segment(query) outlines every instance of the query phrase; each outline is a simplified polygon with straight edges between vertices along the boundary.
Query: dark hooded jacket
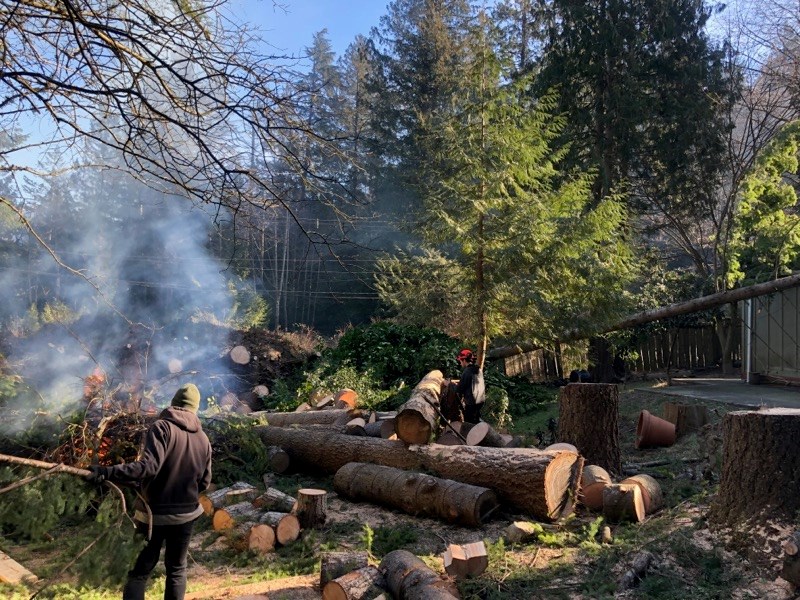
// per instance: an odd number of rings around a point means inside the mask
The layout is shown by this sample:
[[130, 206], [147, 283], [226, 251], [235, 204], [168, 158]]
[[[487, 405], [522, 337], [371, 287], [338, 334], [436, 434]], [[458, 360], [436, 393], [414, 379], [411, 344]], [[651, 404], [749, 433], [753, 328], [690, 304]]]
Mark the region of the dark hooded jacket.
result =
[[457, 385], [456, 392], [464, 401], [466, 406], [481, 404], [485, 402], [485, 385], [482, 370], [475, 363], [467, 365], [464, 369]]
[[190, 410], [173, 406], [163, 410], [158, 419], [147, 431], [140, 460], [107, 468], [106, 478], [123, 483], [140, 483], [143, 495], [154, 515], [172, 515], [190, 513], [199, 507], [199, 494], [207, 489], [211, 481], [211, 445], [196, 414]]

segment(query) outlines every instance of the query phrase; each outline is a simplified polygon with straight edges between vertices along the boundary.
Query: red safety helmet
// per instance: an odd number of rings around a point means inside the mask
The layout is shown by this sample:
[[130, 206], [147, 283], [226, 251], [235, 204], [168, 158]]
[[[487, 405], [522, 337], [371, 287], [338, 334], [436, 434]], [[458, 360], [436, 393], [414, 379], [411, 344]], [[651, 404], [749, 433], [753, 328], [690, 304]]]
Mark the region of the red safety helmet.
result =
[[457, 360], [465, 360], [470, 361], [473, 357], [473, 353], [471, 350], [467, 349], [462, 349], [457, 356]]

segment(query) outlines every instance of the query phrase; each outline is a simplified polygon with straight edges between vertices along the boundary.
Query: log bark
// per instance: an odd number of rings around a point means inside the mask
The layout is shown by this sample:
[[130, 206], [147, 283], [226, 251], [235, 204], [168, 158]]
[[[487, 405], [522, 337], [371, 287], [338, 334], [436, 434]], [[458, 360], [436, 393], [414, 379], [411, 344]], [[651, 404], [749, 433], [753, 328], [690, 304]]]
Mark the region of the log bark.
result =
[[321, 557], [320, 578], [320, 589], [323, 589], [328, 582], [357, 569], [368, 566], [368, 553], [365, 551], [339, 551], [335, 552], [324, 552]]
[[478, 446], [476, 445], [499, 448], [506, 446], [505, 442], [500, 434], [493, 429], [487, 422], [480, 422], [473, 426], [466, 435], [466, 444], [472, 446]]
[[367, 501], [399, 509], [411, 515], [421, 515], [470, 526], [479, 526], [498, 506], [496, 494], [489, 489], [386, 466], [364, 463], [349, 463], [338, 470], [334, 478], [334, 488], [338, 494], [354, 501]]
[[427, 374], [415, 387], [408, 401], [399, 408], [395, 421], [395, 431], [399, 439], [409, 444], [427, 444], [438, 429], [439, 418], [436, 409], [439, 403], [439, 394], [444, 377], [441, 371], [435, 370]]
[[292, 514], [274, 511], [268, 511], [259, 516], [259, 522], [268, 525], [274, 529], [276, 541], [282, 545], [286, 545], [297, 540], [299, 536], [301, 528], [298, 518]]
[[619, 395], [618, 386], [611, 384], [591, 384], [571, 383], [561, 389], [559, 400], [558, 440], [574, 445], [589, 464], [598, 465], [612, 473], [621, 473], [621, 458], [618, 429]]
[[272, 551], [275, 546], [275, 532], [269, 525], [250, 522], [246, 522], [240, 524], [235, 527], [231, 536], [231, 547], [239, 551], [251, 551], [262, 554]]
[[492, 448], [463, 446], [417, 445], [406, 447], [402, 442], [366, 437], [355, 437], [323, 431], [299, 430], [259, 425], [256, 430], [266, 445], [278, 445], [286, 449], [297, 466], [313, 472], [334, 473], [348, 462], [366, 462], [410, 470], [425, 470], [439, 477], [493, 489], [502, 502], [546, 522], [571, 513], [583, 464], [583, 458], [571, 452], [546, 452], [531, 448]]
[[758, 411], [736, 411], [725, 414], [722, 421], [723, 441], [722, 471], [719, 489], [712, 503], [709, 517], [712, 522], [734, 525], [740, 522], [755, 519], [793, 523], [800, 508], [800, 496], [797, 492], [797, 482], [800, 471], [800, 454], [796, 449], [796, 440], [800, 439], [800, 409], [771, 408]]
[[671, 403], [665, 403], [663, 409], [664, 419], [676, 425], [676, 436], [679, 437], [688, 433], [699, 431], [702, 427], [710, 422], [709, 412], [706, 406]]
[[364, 430], [366, 435], [370, 437], [382, 437], [382, 433], [383, 423], [379, 421], [375, 421], [370, 423], [366, 423]]
[[326, 522], [327, 516], [327, 491], [318, 489], [305, 488], [298, 490], [296, 513], [297, 517], [302, 528], [309, 529], [320, 527]]
[[371, 600], [377, 595], [381, 594], [385, 580], [383, 575], [377, 567], [368, 565], [345, 574], [327, 583], [322, 589], [322, 600]]
[[339, 419], [343, 417], [350, 419], [350, 410], [334, 410], [299, 412], [266, 412], [252, 413], [252, 416], [265, 416], [268, 424], [277, 427], [286, 427], [294, 425], [318, 424], [329, 425], [334, 423]]
[[258, 522], [261, 515], [261, 511], [253, 506], [252, 502], [246, 501], [216, 510], [212, 517], [212, 528], [216, 531], [220, 531], [234, 528], [238, 524], [245, 522]]
[[485, 571], [488, 566], [488, 554], [484, 542], [480, 541], [464, 545], [450, 544], [443, 555], [443, 564], [446, 573], [458, 580], [462, 580], [479, 576]]
[[420, 559], [415, 555], [405, 550], [395, 550], [385, 555], [380, 564], [380, 570], [385, 574], [387, 587], [393, 598], [400, 598], [406, 600], [454, 600], [459, 597], [452, 585], [441, 578]]
[[253, 500], [253, 505], [257, 508], [264, 510], [271, 510], [288, 513], [293, 512], [296, 506], [296, 499], [293, 497], [277, 489], [269, 487], [265, 492]]
[[267, 465], [270, 470], [275, 473], [282, 474], [288, 471], [291, 464], [290, 458], [287, 452], [279, 447], [275, 446], [267, 447]]
[[629, 521], [640, 522], [644, 520], [645, 516], [645, 510], [640, 487], [635, 484], [612, 484], [605, 487], [603, 491], [603, 514], [610, 522], [618, 522]]
[[258, 494], [257, 489], [249, 483], [243, 482], [238, 482], [230, 486], [222, 488], [200, 495], [199, 502], [203, 509], [205, 515], [210, 516], [218, 509], [244, 501], [254, 499]]

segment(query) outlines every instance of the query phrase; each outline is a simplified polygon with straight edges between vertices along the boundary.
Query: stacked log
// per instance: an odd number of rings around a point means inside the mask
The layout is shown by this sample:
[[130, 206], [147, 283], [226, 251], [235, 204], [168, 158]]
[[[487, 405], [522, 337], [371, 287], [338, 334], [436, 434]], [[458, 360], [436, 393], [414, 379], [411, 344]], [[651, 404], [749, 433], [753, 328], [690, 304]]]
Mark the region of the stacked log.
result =
[[299, 520], [295, 515], [291, 514], [273, 511], [267, 511], [260, 515], [259, 522], [270, 526], [275, 531], [275, 538], [278, 543], [282, 545], [286, 545], [298, 539], [301, 528]]
[[415, 387], [408, 401], [399, 408], [395, 421], [395, 431], [399, 439], [409, 444], [427, 444], [438, 428], [439, 419], [437, 409], [439, 402], [439, 395], [444, 377], [441, 371], [435, 370], [427, 374]]
[[230, 544], [233, 549], [240, 551], [250, 551], [262, 554], [272, 551], [275, 546], [276, 537], [273, 528], [268, 525], [249, 522], [245, 522], [236, 526], [233, 531]]
[[411, 515], [423, 515], [469, 526], [479, 526], [498, 506], [496, 494], [489, 489], [386, 466], [364, 463], [349, 463], [337, 471], [334, 480], [334, 488], [338, 494], [354, 501], [367, 501], [399, 509]]
[[264, 510], [274, 510], [282, 512], [290, 513], [294, 511], [296, 506], [296, 498], [269, 486], [265, 492], [253, 500], [253, 505], [257, 508]]
[[322, 411], [290, 412], [266, 412], [252, 413], [252, 416], [265, 416], [269, 425], [277, 427], [288, 427], [294, 425], [301, 426], [315, 424], [330, 425], [336, 422], [342, 418], [349, 420], [357, 415], [351, 415], [351, 411], [344, 409], [333, 409]]
[[230, 486], [222, 488], [200, 495], [199, 502], [206, 516], [212, 516], [215, 510], [247, 500], [255, 498], [258, 493], [255, 487], [245, 482], [238, 482]]
[[487, 423], [483, 421], [471, 427], [466, 436], [466, 444], [472, 446], [478, 445], [498, 448], [507, 446], [503, 436], [497, 432]]
[[612, 484], [606, 486], [603, 490], [603, 515], [611, 522], [620, 522], [627, 521], [642, 522], [646, 515], [640, 486], [634, 484]]
[[358, 599], [371, 600], [382, 593], [385, 582], [383, 574], [375, 566], [367, 565], [367, 566], [354, 570], [328, 582], [322, 589], [322, 600], [353, 600]]
[[339, 390], [334, 396], [334, 407], [338, 409], [355, 409], [357, 405], [358, 394], [354, 390], [347, 388]]
[[395, 550], [385, 555], [380, 564], [380, 570], [384, 573], [386, 580], [386, 585], [393, 598], [401, 598], [405, 600], [456, 600], [459, 596], [452, 583], [442, 579], [419, 558], [406, 550]]
[[333, 473], [349, 462], [365, 462], [409, 470], [425, 470], [439, 477], [488, 488], [494, 491], [502, 502], [545, 521], [558, 519], [572, 510], [583, 465], [583, 458], [571, 452], [543, 451], [531, 448], [496, 448], [463, 446], [421, 445], [406, 446], [402, 442], [368, 437], [357, 437], [322, 431], [298, 430], [260, 425], [256, 429], [265, 444], [280, 446], [286, 450], [298, 467], [318, 472]]
[[246, 522], [258, 522], [262, 512], [249, 501], [245, 501], [215, 510], [212, 517], [212, 528], [216, 531], [221, 531], [235, 528], [239, 524]]

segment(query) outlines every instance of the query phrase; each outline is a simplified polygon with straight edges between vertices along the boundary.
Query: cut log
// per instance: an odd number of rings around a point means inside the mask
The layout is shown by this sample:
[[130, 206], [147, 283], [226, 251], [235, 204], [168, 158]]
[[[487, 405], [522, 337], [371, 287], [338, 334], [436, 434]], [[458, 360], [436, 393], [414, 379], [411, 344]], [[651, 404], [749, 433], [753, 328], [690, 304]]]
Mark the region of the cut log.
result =
[[769, 408], [757, 411], [736, 411], [727, 413], [722, 420], [723, 437], [724, 441], [721, 478], [718, 492], [712, 501], [710, 515], [712, 522], [732, 525], [753, 519], [768, 521], [795, 522], [800, 506], [800, 496], [797, 492], [797, 475], [800, 471], [800, 455], [797, 451], [796, 440], [800, 439], [800, 409], [778, 408]]
[[396, 440], [395, 428], [395, 424], [394, 417], [386, 419], [380, 420], [377, 422], [380, 423], [380, 437], [384, 439], [391, 439], [393, 435]]
[[407, 550], [394, 550], [385, 555], [380, 564], [380, 570], [385, 574], [387, 587], [393, 598], [401, 598], [405, 600], [454, 600], [459, 598], [457, 591], [452, 583], [442, 579], [419, 558]]
[[449, 522], [472, 526], [481, 525], [487, 517], [498, 505], [496, 494], [489, 489], [386, 466], [356, 462], [349, 463], [338, 470], [334, 478], [334, 488], [339, 495], [354, 501], [366, 501], [399, 509], [408, 514], [439, 518]]
[[343, 575], [328, 582], [322, 589], [322, 600], [371, 600], [377, 595], [381, 594], [385, 581], [384, 577], [377, 567], [367, 565]]
[[465, 436], [467, 445], [474, 446], [478, 445], [497, 448], [506, 446], [500, 434], [493, 429], [488, 423], [482, 421], [474, 425]]
[[800, 587], [800, 532], [794, 531], [791, 536], [782, 543], [782, 547], [784, 554], [782, 567], [780, 573], [780, 577], [798, 587]]
[[488, 566], [488, 554], [483, 540], [463, 545], [450, 544], [445, 551], [443, 557], [444, 568], [447, 574], [459, 580], [480, 576], [485, 571]]
[[264, 554], [273, 550], [275, 546], [275, 533], [272, 527], [266, 524], [261, 524], [250, 522], [246, 522], [238, 525], [232, 530], [230, 546], [239, 551], [252, 551], [260, 554]]
[[221, 531], [235, 528], [236, 525], [245, 522], [258, 522], [262, 512], [254, 506], [251, 501], [247, 501], [231, 505], [225, 508], [221, 508], [215, 511], [212, 517], [212, 528], [216, 531]]
[[541, 524], [527, 521], [515, 521], [504, 530], [504, 537], [507, 542], [512, 544], [524, 542], [533, 538], [544, 532], [544, 529]]
[[464, 445], [464, 442], [460, 439], [456, 433], [446, 428], [439, 436], [436, 441], [437, 444], [446, 445]]
[[240, 403], [238, 397], [235, 393], [231, 392], [225, 392], [220, 399], [219, 404], [220, 408], [231, 411], [235, 411]]
[[[365, 424], [364, 430], [366, 435], [370, 437], [382, 437], [382, 433], [383, 423], [378, 421], [373, 421]], [[372, 413], [373, 416], [376, 413]]]
[[649, 475], [645, 474], [639, 474], [625, 479], [620, 482], [622, 484], [628, 484], [632, 483], [638, 485], [641, 489], [643, 502], [646, 514], [649, 515], [659, 510], [663, 507], [664, 503], [663, 493], [660, 485], [656, 479]]
[[362, 436], [366, 436], [367, 434], [365, 429], [366, 423], [363, 418], [358, 417], [348, 421], [345, 427], [345, 433], [349, 435]]
[[269, 395], [269, 388], [265, 385], [261, 384], [253, 387], [252, 393], [257, 399], [262, 400]]
[[576, 447], [587, 463], [600, 466], [612, 473], [621, 473], [621, 458], [618, 429], [619, 391], [617, 386], [612, 384], [570, 383], [561, 389], [559, 396], [558, 440]]
[[323, 409], [334, 406], [334, 395], [329, 395], [321, 398], [315, 403], [314, 408], [318, 410]]
[[259, 522], [268, 525], [274, 529], [276, 542], [282, 545], [286, 545], [297, 540], [300, 534], [301, 527], [298, 519], [295, 515], [287, 513], [273, 511], [269, 511], [262, 514], [259, 519]]
[[503, 441], [503, 447], [510, 448], [518, 448], [524, 446], [524, 439], [521, 435], [500, 434]]
[[247, 500], [253, 500], [258, 494], [257, 489], [249, 483], [243, 482], [238, 482], [230, 486], [218, 489], [199, 496], [199, 502], [203, 509], [205, 515], [209, 516], [213, 515], [215, 510]]
[[320, 589], [323, 589], [328, 582], [333, 580], [357, 569], [368, 566], [368, 553], [365, 551], [340, 551], [336, 552], [324, 552], [321, 557], [320, 578]]
[[306, 412], [312, 410], [312, 406], [309, 404], [305, 402], [304, 402], [299, 405], [296, 408], [294, 412]]
[[291, 461], [287, 452], [281, 448], [276, 446], [267, 447], [267, 465], [270, 470], [275, 473], [282, 474], [288, 471]]
[[354, 390], [347, 388], [339, 390], [334, 396], [334, 407], [340, 409], [353, 409], [357, 407], [358, 394]]
[[277, 489], [270, 487], [262, 494], [253, 500], [253, 505], [257, 508], [264, 510], [270, 510], [288, 513], [294, 512], [296, 505], [296, 499], [293, 497]]
[[439, 403], [439, 394], [444, 377], [441, 371], [435, 370], [427, 374], [417, 385], [412, 392], [408, 401], [399, 408], [395, 421], [395, 431], [399, 439], [409, 444], [427, 444], [438, 429], [439, 416], [436, 408]]
[[708, 410], [705, 406], [673, 403], [665, 403], [663, 409], [664, 419], [676, 425], [676, 436], [679, 437], [688, 433], [699, 431], [702, 427], [710, 422], [710, 418]]
[[320, 527], [326, 522], [327, 516], [327, 492], [324, 490], [308, 488], [298, 490], [296, 513], [302, 528], [309, 529]]
[[333, 424], [343, 416], [349, 420], [353, 418], [348, 410], [330, 410], [326, 411], [292, 412], [273, 412], [253, 413], [252, 416], [265, 416], [269, 425], [276, 427], [287, 427], [293, 425], [318, 424]]
[[571, 513], [583, 464], [583, 458], [571, 452], [546, 452], [532, 448], [496, 448], [461, 446], [423, 445], [405, 446], [402, 442], [366, 437], [349, 436], [325, 431], [292, 429], [259, 425], [256, 429], [265, 445], [278, 445], [287, 450], [297, 468], [315, 472], [333, 473], [349, 462], [366, 462], [410, 470], [424, 470], [440, 477], [491, 489], [496, 492], [501, 502], [545, 521], [554, 520]]
[[0, 582], [14, 585], [18, 585], [28, 583], [35, 583], [39, 578], [26, 568], [1, 551], [0, 552]]
[[629, 521], [640, 522], [644, 520], [645, 516], [645, 510], [640, 487], [635, 484], [612, 484], [606, 486], [603, 491], [603, 515], [611, 522], [618, 522]]
[[640, 580], [644, 578], [649, 567], [654, 559], [654, 555], [646, 551], [636, 553], [631, 562], [631, 566], [621, 577], [618, 584], [618, 591], [621, 592], [635, 587]]
[[244, 366], [249, 364], [251, 359], [251, 355], [249, 351], [246, 347], [241, 345], [237, 345], [231, 349], [229, 355], [230, 361], [236, 365]]
[[579, 497], [579, 501], [590, 510], [600, 510], [603, 506], [603, 489], [612, 483], [611, 477], [607, 471], [601, 467], [596, 465], [585, 465], [583, 469]]
[[550, 445], [545, 448], [545, 450], [558, 450], [569, 451], [573, 452], [578, 453], [578, 449], [572, 444], [562, 442], [558, 442]]

